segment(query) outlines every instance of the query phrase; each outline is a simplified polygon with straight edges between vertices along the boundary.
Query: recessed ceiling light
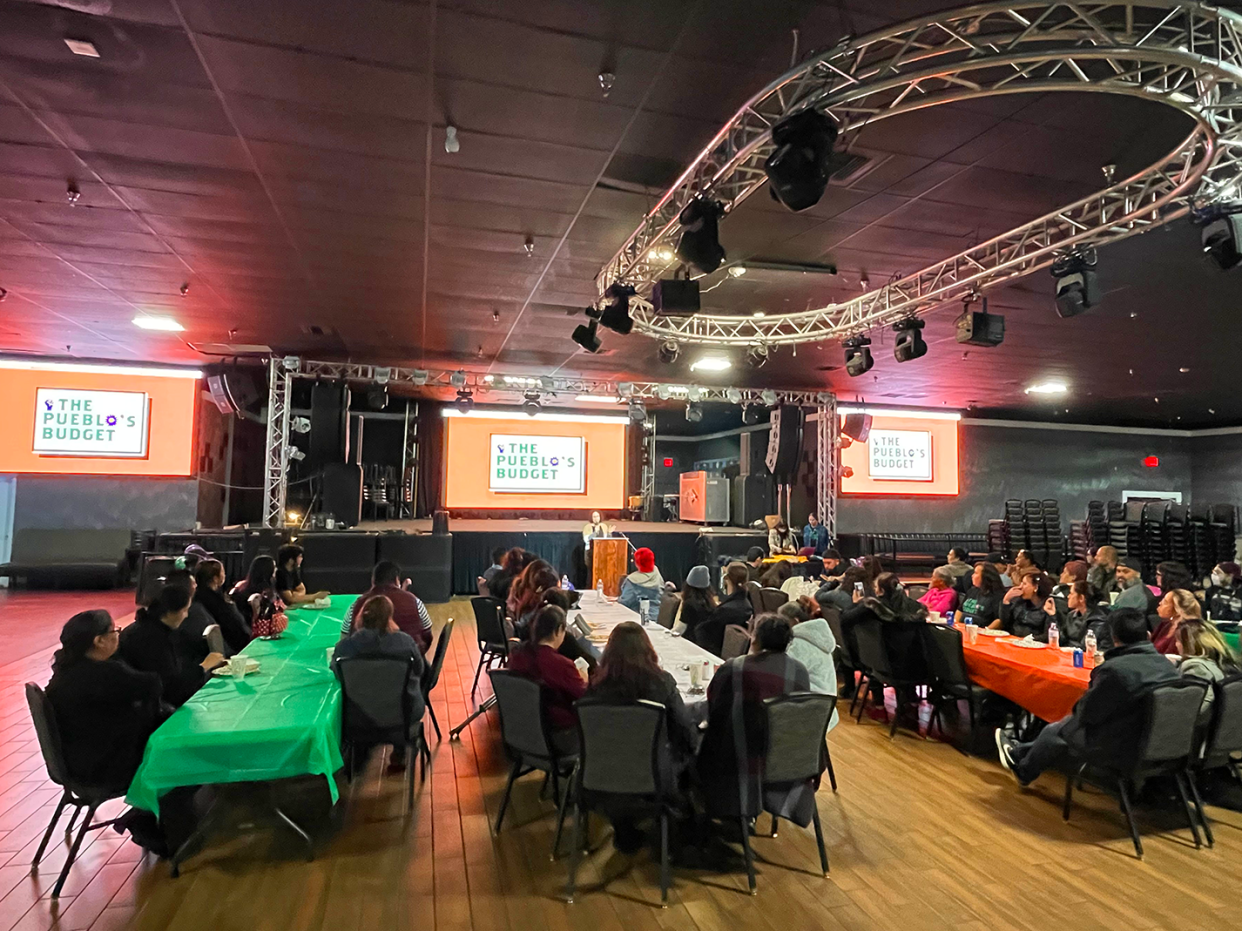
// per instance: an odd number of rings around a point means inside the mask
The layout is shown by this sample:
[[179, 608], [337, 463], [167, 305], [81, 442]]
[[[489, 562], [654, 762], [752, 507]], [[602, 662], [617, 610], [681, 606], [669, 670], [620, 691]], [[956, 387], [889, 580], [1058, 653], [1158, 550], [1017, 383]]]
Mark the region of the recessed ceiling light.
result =
[[1190, 368], [1186, 367], [1180, 367], [1179, 369], [1179, 373], [1185, 374], [1190, 372]]
[[1035, 394], [1044, 395], [1063, 394], [1068, 391], [1068, 387], [1064, 382], [1054, 381], [1048, 381], [1035, 384], [1030, 386], [1025, 389], [1026, 394]]
[[744, 265], [735, 265], [729, 267], [728, 272], [729, 276], [736, 278], [740, 277], [746, 274], [747, 270]]
[[100, 55], [95, 45], [88, 40], [65, 38], [64, 41], [66, 45], [74, 55], [98, 59]]
[[132, 323], [142, 329], [158, 331], [178, 332], [183, 331], [184, 327], [171, 317], [150, 315], [140, 315], [133, 318]]
[[695, 361], [690, 367], [692, 371], [723, 371], [731, 368], [732, 363], [729, 359], [721, 356], [704, 356]]

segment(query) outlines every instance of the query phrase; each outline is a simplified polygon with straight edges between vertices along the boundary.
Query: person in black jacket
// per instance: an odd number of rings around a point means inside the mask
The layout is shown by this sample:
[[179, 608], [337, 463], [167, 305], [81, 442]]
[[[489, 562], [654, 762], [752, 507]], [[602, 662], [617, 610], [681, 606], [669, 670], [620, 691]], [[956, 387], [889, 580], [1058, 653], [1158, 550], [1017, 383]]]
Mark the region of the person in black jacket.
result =
[[1211, 573], [1211, 585], [1206, 591], [1204, 597], [1206, 616], [1215, 622], [1224, 621], [1242, 621], [1242, 570], [1236, 562], [1226, 561], [1218, 564]]
[[53, 673], [46, 690], [59, 731], [65, 763], [70, 776], [86, 784], [120, 791], [127, 788], [140, 764], [148, 738], [160, 721], [160, 677], [148, 672], [138, 672], [113, 656], [118, 650], [119, 630], [106, 610], [88, 610], [72, 616], [60, 633], [61, 648], [55, 652], [52, 665]]
[[1002, 628], [1017, 637], [1031, 636], [1040, 641], [1046, 641], [1050, 618], [1044, 611], [1045, 602], [1051, 597], [1052, 587], [1051, 579], [1039, 569], [1028, 569], [1022, 572], [1018, 584], [1009, 590], [1002, 600], [1000, 618], [988, 626], [994, 629]]
[[239, 652], [251, 641], [252, 635], [249, 617], [243, 616], [232, 599], [224, 595], [225, 573], [223, 563], [214, 559], [204, 559], [198, 565], [195, 572], [196, 586], [191, 616], [196, 612], [206, 613], [209, 623], [218, 624], [229, 654]]
[[1094, 593], [1087, 581], [1076, 581], [1070, 584], [1068, 593], [1064, 599], [1052, 596], [1045, 603], [1045, 613], [1058, 624], [1060, 645], [1082, 647], [1089, 630], [1095, 633], [1098, 651], [1102, 653], [1113, 646], [1107, 622], [1109, 609], [1094, 599]]
[[1103, 663], [1092, 671], [1090, 685], [1069, 716], [1044, 728], [1033, 742], [1015, 743], [1000, 729], [995, 731], [1000, 763], [1025, 787], [1046, 770], [1061, 767], [1071, 758], [1089, 750], [1095, 756], [1112, 760], [1121, 768], [1132, 761], [1144, 726], [1144, 696], [1156, 686], [1179, 678], [1178, 670], [1150, 643], [1146, 617], [1136, 609], [1116, 609], [1109, 614], [1109, 627], [1115, 647], [1105, 654]]
[[717, 657], [722, 653], [725, 627], [732, 625], [748, 627], [754, 611], [748, 596], [748, 570], [746, 564], [734, 562], [727, 567], [724, 580], [725, 596], [707, 619], [698, 624], [692, 634], [688, 633], [686, 637]]
[[[854, 605], [841, 616], [842, 637], [846, 642], [845, 650], [847, 656], [857, 655], [856, 629], [859, 625], [873, 621], [895, 624], [885, 635], [890, 660], [899, 676], [914, 681], [925, 681], [926, 662], [922, 647], [920, 625], [907, 622], [925, 622], [928, 612], [925, 606], [906, 595], [899, 577], [894, 573], [881, 573], [872, 584], [873, 596], [865, 596], [856, 590], [853, 594]], [[900, 708], [914, 699], [913, 687], [904, 687], [898, 696]], [[870, 683], [871, 700], [883, 704], [883, 689], [875, 683]], [[846, 685], [849, 691], [853, 692], [851, 675], [851, 684]]]
[[211, 670], [225, 661], [221, 653], [209, 652], [202, 638], [190, 638], [179, 629], [189, 611], [191, 596], [189, 589], [179, 585], [165, 585], [150, 605], [139, 609], [132, 624], [120, 634], [119, 651], [123, 660], [136, 670], [155, 673], [161, 679], [163, 700], [175, 707], [184, 704], [206, 681]]
[[700, 623], [708, 619], [717, 606], [717, 601], [711, 589], [710, 573], [706, 566], [700, 565], [691, 568], [687, 574], [681, 592], [680, 601], [672, 628], [674, 632], [693, 640], [694, 632]]

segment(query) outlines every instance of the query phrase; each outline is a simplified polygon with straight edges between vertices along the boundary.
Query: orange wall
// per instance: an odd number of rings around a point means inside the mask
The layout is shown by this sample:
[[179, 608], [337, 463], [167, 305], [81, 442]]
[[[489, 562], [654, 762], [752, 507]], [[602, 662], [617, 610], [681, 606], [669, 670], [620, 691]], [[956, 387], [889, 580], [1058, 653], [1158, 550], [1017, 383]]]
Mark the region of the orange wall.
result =
[[[0, 368], [0, 473], [47, 473], [113, 475], [189, 475], [193, 472], [195, 410], [200, 381], [192, 378], [129, 374], [112, 374]], [[38, 455], [32, 451], [35, 426], [37, 388], [54, 388], [145, 392], [149, 397], [149, 439], [146, 458], [96, 458]]]
[[[544, 421], [537, 418], [516, 420], [473, 418], [445, 418], [446, 444], [445, 506], [449, 508], [521, 510], [552, 509], [587, 509], [616, 510], [625, 506], [626, 450], [625, 423], [581, 423]], [[581, 494], [552, 493], [544, 494], [498, 493], [489, 490], [490, 436], [495, 433], [540, 436], [582, 436], [585, 442], [586, 458], [585, 492]]]
[[853, 468], [853, 476], [841, 479], [841, 493], [850, 495], [941, 496], [956, 496], [959, 491], [958, 456], [958, 421], [912, 418], [887, 415], [873, 415], [872, 430], [905, 430], [931, 433], [932, 461], [932, 481], [911, 481], [876, 479], [869, 475], [870, 458], [867, 445], [856, 442], [841, 451], [841, 465]]

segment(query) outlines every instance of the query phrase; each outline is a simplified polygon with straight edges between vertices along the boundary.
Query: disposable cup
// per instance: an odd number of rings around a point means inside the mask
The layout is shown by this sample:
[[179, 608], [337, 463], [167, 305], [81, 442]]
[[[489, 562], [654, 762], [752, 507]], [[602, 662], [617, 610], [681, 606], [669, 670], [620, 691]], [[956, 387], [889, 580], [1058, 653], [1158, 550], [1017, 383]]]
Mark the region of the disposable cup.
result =
[[247, 663], [247, 658], [239, 653], [229, 659], [229, 671], [233, 678], [245, 678]]
[[334, 656], [335, 647], [328, 647], [326, 650], [326, 657], [328, 665], [331, 666], [332, 661]]

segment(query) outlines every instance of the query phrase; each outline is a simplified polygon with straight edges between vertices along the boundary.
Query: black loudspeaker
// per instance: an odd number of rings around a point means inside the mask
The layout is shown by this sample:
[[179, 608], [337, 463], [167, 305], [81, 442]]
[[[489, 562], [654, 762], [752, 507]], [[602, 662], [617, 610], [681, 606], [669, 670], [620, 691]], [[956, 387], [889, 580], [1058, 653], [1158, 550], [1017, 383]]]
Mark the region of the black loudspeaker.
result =
[[683, 279], [661, 279], [654, 285], [652, 293], [652, 306], [656, 313], [672, 315], [691, 315], [700, 311], [700, 287], [698, 281]]
[[860, 443], [866, 443], [872, 426], [872, 418], [870, 414], [855, 413], [845, 415], [841, 433], [853, 440]]
[[754, 521], [763, 519], [767, 515], [775, 512], [774, 497], [774, 485], [772, 477], [765, 473], [753, 473], [748, 475], [740, 475], [733, 479], [731, 501], [731, 524], [740, 527], [749, 527]]
[[311, 428], [309, 440], [309, 457], [311, 467], [322, 467], [329, 463], [344, 463], [348, 458], [348, 413], [350, 394], [347, 385], [320, 381], [311, 388]]
[[355, 527], [361, 520], [362, 490], [362, 468], [359, 464], [340, 462], [328, 462], [323, 466], [322, 481], [322, 513], [333, 516], [340, 526]]
[[225, 414], [235, 414], [248, 410], [256, 410], [260, 395], [253, 373], [235, 367], [213, 366], [207, 369], [205, 381], [212, 400], [220, 411]]
[[792, 405], [782, 405], [773, 409], [771, 415], [771, 427], [765, 464], [770, 472], [779, 479], [791, 477], [796, 470], [802, 442], [803, 420], [803, 412], [800, 407]]
[[433, 535], [445, 535], [449, 533], [449, 511], [440, 508], [433, 513], [433, 518], [432, 531]]
[[740, 452], [739, 471], [740, 475], [758, 474], [769, 475], [765, 462], [766, 448], [761, 435], [757, 432], [743, 433], [740, 437]]

